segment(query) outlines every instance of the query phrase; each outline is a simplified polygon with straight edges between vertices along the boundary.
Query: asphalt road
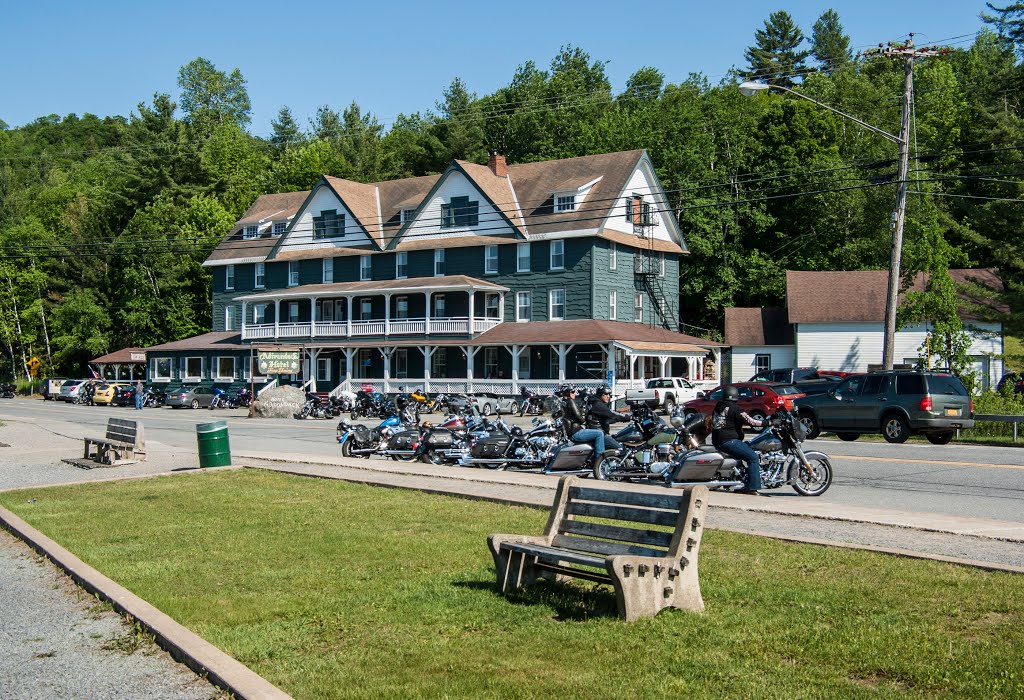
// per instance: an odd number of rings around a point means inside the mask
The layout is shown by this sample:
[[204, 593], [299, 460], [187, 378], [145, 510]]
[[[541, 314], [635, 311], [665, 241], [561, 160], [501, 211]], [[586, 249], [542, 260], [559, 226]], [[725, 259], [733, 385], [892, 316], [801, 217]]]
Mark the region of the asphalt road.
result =
[[[915, 444], [892, 445], [882, 442], [817, 440], [806, 443], [807, 448], [821, 450], [832, 457], [835, 478], [832, 488], [820, 499], [833, 503], [1024, 522], [1024, 449], [1011, 447]], [[217, 420], [227, 420], [232, 451], [264, 454], [286, 460], [289, 455], [340, 456], [334, 437], [337, 420], [248, 419], [246, 409], [212, 411], [162, 408], [141, 411], [148, 441], [186, 450], [195, 450], [195, 424]], [[136, 417], [136, 412], [129, 408], [80, 406], [35, 400], [0, 400], [0, 419], [65, 423], [70, 421], [89, 428], [85, 432], [101, 435], [109, 415]], [[801, 498], [790, 489], [770, 492], [775, 498]], [[514, 419], [524, 425], [530, 419]]]

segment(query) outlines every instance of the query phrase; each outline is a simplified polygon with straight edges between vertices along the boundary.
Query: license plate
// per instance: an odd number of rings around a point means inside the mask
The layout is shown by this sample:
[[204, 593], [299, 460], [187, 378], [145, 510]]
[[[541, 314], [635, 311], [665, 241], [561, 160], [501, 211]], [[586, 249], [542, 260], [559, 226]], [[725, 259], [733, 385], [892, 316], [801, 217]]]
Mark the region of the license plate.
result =
[[947, 408], [946, 407], [945, 412], [947, 416], [955, 416], [959, 415], [959, 409], [953, 408]]

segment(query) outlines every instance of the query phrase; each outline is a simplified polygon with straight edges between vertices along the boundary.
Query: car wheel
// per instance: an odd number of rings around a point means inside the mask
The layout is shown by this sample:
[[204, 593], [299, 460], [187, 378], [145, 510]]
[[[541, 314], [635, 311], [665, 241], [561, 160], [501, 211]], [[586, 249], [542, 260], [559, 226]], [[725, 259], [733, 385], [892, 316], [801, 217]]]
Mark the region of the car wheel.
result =
[[482, 408], [481, 411], [484, 416], [490, 416], [492, 413], [492, 408], [490, 403], [485, 403]]
[[802, 411], [800, 414], [800, 420], [806, 431], [806, 439], [816, 439], [820, 434], [820, 427], [813, 413], [806, 411]]
[[190, 405], [191, 409], [198, 409], [200, 406], [198, 399], [193, 399]]
[[859, 437], [859, 433], [843, 432], [837, 432], [836, 435], [840, 440], [850, 442], [857, 440]]
[[669, 397], [671, 398], [666, 398], [664, 405], [666, 415], [671, 415], [675, 408], [676, 404], [673, 398]]
[[753, 419], [758, 421], [762, 421], [767, 417], [764, 413], [760, 411], [753, 411], [750, 415]]
[[947, 445], [954, 437], [954, 432], [942, 432], [940, 433], [928, 433], [926, 436], [927, 440], [932, 444], [939, 445]]
[[883, 419], [882, 424], [882, 432], [883, 436], [887, 442], [895, 444], [905, 443], [909, 436], [909, 427], [905, 418], [898, 414], [890, 414]]

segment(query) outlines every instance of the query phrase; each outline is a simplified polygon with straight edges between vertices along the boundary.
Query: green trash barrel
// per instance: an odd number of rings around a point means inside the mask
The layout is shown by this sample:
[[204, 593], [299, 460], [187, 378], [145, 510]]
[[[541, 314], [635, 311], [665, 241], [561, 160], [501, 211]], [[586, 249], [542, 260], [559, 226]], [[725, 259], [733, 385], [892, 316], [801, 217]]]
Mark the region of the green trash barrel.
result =
[[199, 464], [200, 468], [227, 466], [231, 465], [231, 459], [227, 421], [216, 421], [196, 425], [198, 446]]

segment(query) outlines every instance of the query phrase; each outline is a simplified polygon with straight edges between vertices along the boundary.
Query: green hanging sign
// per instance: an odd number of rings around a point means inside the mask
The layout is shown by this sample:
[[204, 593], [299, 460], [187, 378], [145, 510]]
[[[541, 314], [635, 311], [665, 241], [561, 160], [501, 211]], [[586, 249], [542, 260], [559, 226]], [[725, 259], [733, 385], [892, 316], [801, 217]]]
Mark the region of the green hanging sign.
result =
[[263, 375], [274, 374], [297, 374], [300, 370], [300, 353], [297, 351], [268, 351], [260, 350], [258, 353], [258, 362], [259, 374]]

